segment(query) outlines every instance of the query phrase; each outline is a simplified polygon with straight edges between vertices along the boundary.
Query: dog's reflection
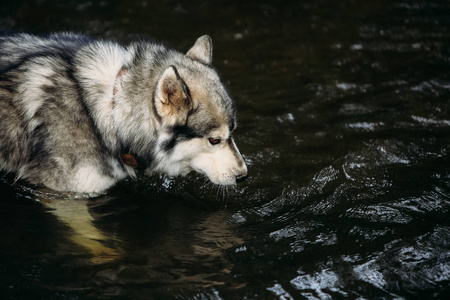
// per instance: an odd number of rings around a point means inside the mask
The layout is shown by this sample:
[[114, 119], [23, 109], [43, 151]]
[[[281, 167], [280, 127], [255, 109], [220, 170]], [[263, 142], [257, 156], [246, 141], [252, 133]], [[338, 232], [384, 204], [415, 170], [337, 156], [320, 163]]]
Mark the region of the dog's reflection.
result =
[[[71, 229], [69, 237], [71, 241], [89, 251], [92, 255], [92, 263], [104, 263], [116, 260], [121, 257], [123, 251], [119, 247], [109, 245], [114, 244], [121, 243], [116, 237], [111, 237], [95, 226], [94, 222], [95, 220], [90, 212], [90, 199], [79, 195], [69, 195], [65, 197], [57, 198], [53, 197], [49, 197], [47, 193], [47, 197], [42, 196], [37, 199], [47, 208], [49, 212], [55, 216], [62, 222]], [[110, 242], [114, 238], [114, 243]]]
[[[39, 197], [39, 201], [47, 208], [49, 212], [70, 228], [70, 240], [90, 252], [92, 262], [98, 264], [111, 262], [119, 260], [123, 261], [130, 257], [144, 256], [146, 260], [156, 256], [163, 261], [169, 257], [178, 261], [192, 262], [198, 259], [203, 262], [219, 260], [223, 266], [228, 265], [224, 251], [237, 245], [241, 245], [244, 241], [234, 233], [231, 225], [225, 221], [230, 214], [223, 210], [214, 211], [192, 210], [188, 207], [168, 204], [161, 201], [157, 204], [145, 204], [141, 207], [135, 203], [131, 204], [127, 201], [108, 197], [90, 198], [71, 195], [63, 197], [46, 197]], [[230, 265], [221, 271], [228, 273]], [[109, 218], [107, 223], [103, 222], [105, 217]], [[162, 256], [161, 249], [165, 249]]]

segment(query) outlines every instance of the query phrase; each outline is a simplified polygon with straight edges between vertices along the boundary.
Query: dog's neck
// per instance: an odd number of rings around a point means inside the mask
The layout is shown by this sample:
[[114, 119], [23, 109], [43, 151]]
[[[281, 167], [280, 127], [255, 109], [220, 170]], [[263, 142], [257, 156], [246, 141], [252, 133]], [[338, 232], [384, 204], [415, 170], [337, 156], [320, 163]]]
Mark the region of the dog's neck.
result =
[[[122, 68], [117, 75], [115, 81], [113, 89], [113, 94], [111, 106], [111, 109], [114, 110], [116, 106], [116, 95], [118, 94], [123, 76], [129, 71], [125, 68]], [[134, 155], [130, 153], [128, 153], [121, 151], [121, 158], [124, 164], [128, 165], [134, 168], [138, 168], [139, 164]]]

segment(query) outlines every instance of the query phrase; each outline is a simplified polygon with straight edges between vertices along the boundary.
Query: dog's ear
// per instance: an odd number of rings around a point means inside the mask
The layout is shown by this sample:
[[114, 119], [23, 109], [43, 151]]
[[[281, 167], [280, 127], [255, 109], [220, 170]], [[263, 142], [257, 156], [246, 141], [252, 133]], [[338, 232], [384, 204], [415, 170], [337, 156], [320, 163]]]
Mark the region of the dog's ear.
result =
[[187, 53], [186, 55], [191, 58], [202, 63], [207, 65], [211, 65], [212, 63], [212, 51], [213, 49], [212, 42], [211, 38], [207, 35], [203, 35], [197, 39], [195, 43], [192, 47]]
[[165, 70], [158, 80], [155, 91], [154, 104], [157, 112], [165, 124], [172, 125], [183, 123], [186, 121], [188, 113], [191, 108], [191, 101], [185, 84], [178, 74], [177, 70], [174, 66], [170, 66]]

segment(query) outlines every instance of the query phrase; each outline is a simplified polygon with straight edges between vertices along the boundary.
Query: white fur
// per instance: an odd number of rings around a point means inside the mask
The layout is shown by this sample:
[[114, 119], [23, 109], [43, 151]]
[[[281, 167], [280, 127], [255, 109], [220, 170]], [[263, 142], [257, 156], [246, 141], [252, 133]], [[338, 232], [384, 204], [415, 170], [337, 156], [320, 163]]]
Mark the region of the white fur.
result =
[[76, 171], [73, 177], [73, 186], [69, 188], [72, 190], [81, 191], [89, 193], [94, 193], [101, 192], [107, 189], [116, 183], [116, 179], [99, 173], [97, 168], [93, 166], [82, 166]]
[[[116, 135], [110, 133], [118, 131], [115, 127], [116, 119], [119, 124], [121, 123], [120, 116], [117, 111], [125, 113], [131, 110], [131, 107], [125, 107], [125, 103], [120, 103], [120, 109], [113, 110], [113, 92], [117, 76], [120, 71], [127, 63], [130, 58], [130, 54], [122, 47], [116, 44], [95, 43], [80, 51], [77, 57], [76, 72], [80, 81], [81, 86], [87, 91], [85, 101], [91, 111], [95, 116], [93, 119], [97, 122], [96, 124], [102, 133], [110, 139], [105, 142], [109, 142], [111, 146], [117, 144]], [[125, 77], [120, 80], [126, 80]]]
[[24, 73], [26, 76], [24, 82], [17, 88], [20, 93], [20, 97], [17, 98], [22, 104], [25, 112], [24, 117], [30, 120], [32, 119], [45, 100], [45, 98], [41, 96], [45, 94], [42, 90], [42, 86], [52, 85], [52, 82], [47, 78], [54, 74], [53, 69], [46, 67], [46, 63], [50, 63], [54, 65], [58, 65], [55, 61], [50, 58], [40, 58], [36, 58], [30, 67], [28, 72]]
[[98, 193], [103, 191], [107, 189], [113, 185], [117, 182], [129, 176], [136, 179], [136, 173], [134, 169], [127, 165], [125, 173], [117, 161], [117, 160], [111, 157], [108, 162], [113, 169], [111, 176], [105, 175], [100, 173], [98, 168], [93, 165], [82, 166], [78, 168], [73, 177], [73, 190], [81, 191], [89, 193]]
[[[211, 152], [203, 152], [199, 153], [192, 159], [191, 164], [192, 167], [199, 172], [204, 173], [214, 184], [231, 185], [236, 183], [236, 176], [247, 173], [247, 169], [245, 165], [239, 167], [239, 159], [238, 161], [228, 144], [225, 144]], [[232, 141], [233, 145], [234, 141]]]

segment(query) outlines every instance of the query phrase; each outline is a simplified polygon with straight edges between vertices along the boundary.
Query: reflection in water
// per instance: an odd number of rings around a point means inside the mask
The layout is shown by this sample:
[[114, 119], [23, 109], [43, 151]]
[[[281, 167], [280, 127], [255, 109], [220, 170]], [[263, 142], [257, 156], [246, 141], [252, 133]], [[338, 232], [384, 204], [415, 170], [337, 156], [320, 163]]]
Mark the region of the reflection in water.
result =
[[[165, 294], [175, 286], [177, 290], [171, 291], [183, 295], [190, 295], [193, 287], [214, 294], [214, 287], [226, 285], [238, 288], [246, 285], [240, 284], [230, 284], [228, 278], [232, 271], [232, 266], [226, 257], [226, 250], [240, 245], [244, 242], [232, 229], [234, 225], [227, 222], [229, 214], [223, 210], [198, 212], [189, 207], [185, 207], [166, 199], [169, 203], [162, 201], [151, 202], [146, 197], [143, 202], [142, 195], [120, 196], [98, 195], [92, 198], [85, 195], [69, 193], [58, 193], [45, 189], [36, 189], [18, 185], [12, 185], [7, 179], [1, 188], [6, 191], [10, 190], [24, 198], [32, 199], [40, 205], [33, 209], [32, 214], [42, 214], [46, 218], [50, 217], [57, 227], [53, 229], [57, 241], [53, 246], [58, 250], [48, 257], [48, 250], [38, 251], [31, 249], [25, 250], [33, 252], [32, 257], [37, 254], [42, 268], [50, 268], [49, 276], [53, 277], [60, 272], [69, 272], [70, 276], [51, 279], [51, 283], [45, 283], [47, 279], [40, 271], [32, 276], [31, 284], [46, 290], [57, 291], [64, 285], [69, 294], [87, 293], [92, 296], [104, 297], [108, 295], [139, 295], [142, 291], [135, 293], [134, 286], [141, 285], [148, 294]], [[29, 257], [29, 254], [9, 255], [10, 264], [18, 264], [23, 257]], [[23, 225], [31, 228], [35, 226], [40, 227], [42, 223], [31, 220], [23, 220]], [[170, 187], [170, 180], [154, 180]], [[44, 237], [45, 233], [38, 231], [36, 234]], [[157, 282], [159, 287], [154, 292], [154, 286]], [[73, 280], [72, 276], [76, 276], [78, 280]], [[89, 286], [98, 286], [95, 290]], [[89, 287], [83, 288], [86, 283]]]
[[0, 28], [6, 30], [41, 32], [69, 30], [125, 41], [137, 36], [153, 37], [179, 49], [187, 48], [192, 39], [206, 33], [212, 36], [216, 48], [214, 62], [237, 105], [239, 124], [234, 137], [249, 166], [249, 179], [234, 189], [220, 190], [193, 176], [184, 179], [142, 178], [135, 182], [124, 182], [104, 195], [87, 199], [30, 190], [18, 184], [11, 186], [7, 179], [0, 181], [0, 298], [25, 299], [42, 298], [99, 299], [341, 299], [445, 298], [450, 292], [450, 107], [449, 103], [450, 5], [444, 1], [290, 1], [240, 1], [214, 2], [158, 1], [76, 1], [62, 2], [48, 0], [9, 3], [0, 7]]
[[[214, 295], [216, 286], [225, 286], [238, 288], [246, 284], [228, 282], [233, 266], [226, 257], [226, 251], [244, 242], [233, 230], [234, 225], [227, 222], [230, 214], [222, 210], [197, 210], [184, 205], [159, 195], [160, 201], [153, 202], [148, 198], [136, 194], [111, 197], [107, 194], [89, 198], [78, 194], [56, 193], [48, 190], [31, 188], [20, 185], [12, 185], [7, 179], [1, 185], [2, 190], [23, 199], [32, 199], [18, 205], [1, 207], [0, 211], [5, 222], [28, 228], [33, 231], [34, 238], [50, 247], [27, 248], [14, 239], [9, 239], [8, 243], [13, 247], [21, 250], [16, 253], [9, 253], [3, 249], [4, 256], [0, 261], [3, 272], [11, 268], [23, 268], [22, 272], [28, 273], [28, 283], [38, 290], [40, 295], [53, 295], [61, 289], [66, 290], [65, 295], [89, 295], [93, 297], [102, 297], [126, 295], [136, 297], [144, 293], [150, 295], [195, 295], [197, 289], [202, 293]], [[21, 214], [28, 215], [41, 215], [32, 219], [28, 217], [15, 220], [7, 215], [25, 207], [30, 212]], [[23, 283], [11, 286], [10, 292], [2, 295], [11, 295], [24, 288]], [[13, 227], [10, 231], [6, 226], [2, 228], [3, 236], [16, 234]], [[23, 266], [20, 262], [24, 257], [28, 257], [32, 270], [26, 270], [29, 266]], [[168, 187], [171, 183], [166, 179], [162, 181], [155, 179], [159, 186], [162, 182]], [[53, 232], [52, 236], [53, 242], [47, 241], [48, 231]], [[12, 274], [2, 273], [8, 278], [13, 279]], [[33, 209], [29, 204], [38, 204]], [[134, 289], [136, 285], [141, 286], [139, 290]], [[161, 190], [157, 193], [167, 193]]]
[[[120, 258], [120, 249], [109, 247], [105, 245], [111, 237], [106, 235], [99, 229], [95, 227], [94, 219], [89, 212], [88, 201], [90, 200], [82, 197], [75, 199], [54, 199], [45, 198], [45, 193], [40, 197], [36, 198], [47, 207], [51, 209], [51, 213], [59, 220], [70, 228], [70, 240], [87, 250], [92, 254], [92, 263], [99, 264], [109, 262]], [[115, 241], [116, 243], [121, 241]]]

